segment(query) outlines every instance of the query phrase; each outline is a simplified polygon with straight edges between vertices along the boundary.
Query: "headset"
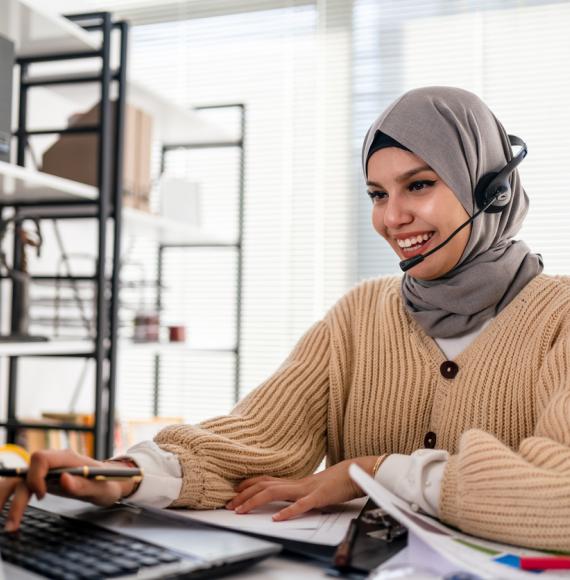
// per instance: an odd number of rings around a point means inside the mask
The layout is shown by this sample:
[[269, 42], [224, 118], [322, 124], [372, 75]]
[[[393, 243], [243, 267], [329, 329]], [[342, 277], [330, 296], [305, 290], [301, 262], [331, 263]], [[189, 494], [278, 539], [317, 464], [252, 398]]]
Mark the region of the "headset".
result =
[[405, 272], [421, 262], [426, 258], [443, 247], [458, 233], [482, 213], [498, 213], [504, 211], [512, 199], [512, 192], [509, 180], [511, 174], [527, 155], [528, 147], [522, 139], [513, 135], [508, 135], [511, 146], [517, 146], [521, 148], [519, 152], [498, 172], [491, 172], [486, 174], [479, 179], [474, 192], [475, 201], [478, 211], [464, 223], [460, 226], [445, 240], [433, 249], [424, 254], [419, 254], [411, 258], [404, 260], [399, 263], [400, 268]]

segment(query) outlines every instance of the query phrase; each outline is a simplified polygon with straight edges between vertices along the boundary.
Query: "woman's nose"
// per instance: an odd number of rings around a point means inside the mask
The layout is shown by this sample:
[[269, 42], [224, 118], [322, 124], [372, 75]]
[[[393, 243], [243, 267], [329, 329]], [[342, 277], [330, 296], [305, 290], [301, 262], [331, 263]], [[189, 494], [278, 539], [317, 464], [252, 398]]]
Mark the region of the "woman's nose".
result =
[[386, 206], [385, 204], [384, 219], [384, 224], [389, 229], [397, 230], [401, 226], [409, 223], [413, 220], [413, 216], [405, 201], [400, 197], [392, 195], [388, 199]]

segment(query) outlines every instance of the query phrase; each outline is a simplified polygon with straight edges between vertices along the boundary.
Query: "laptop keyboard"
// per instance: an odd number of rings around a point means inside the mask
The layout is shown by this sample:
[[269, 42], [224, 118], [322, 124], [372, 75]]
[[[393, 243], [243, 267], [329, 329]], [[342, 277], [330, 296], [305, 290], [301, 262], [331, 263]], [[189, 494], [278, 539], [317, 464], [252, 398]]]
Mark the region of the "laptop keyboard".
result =
[[[171, 578], [182, 577], [199, 568], [198, 562], [165, 548], [99, 527], [90, 523], [63, 517], [28, 505], [19, 530], [14, 533], [0, 532], [0, 549], [2, 560], [44, 577], [63, 580], [95, 580], [109, 578]], [[3, 530], [9, 507], [7, 504], [0, 514], [0, 529]]]

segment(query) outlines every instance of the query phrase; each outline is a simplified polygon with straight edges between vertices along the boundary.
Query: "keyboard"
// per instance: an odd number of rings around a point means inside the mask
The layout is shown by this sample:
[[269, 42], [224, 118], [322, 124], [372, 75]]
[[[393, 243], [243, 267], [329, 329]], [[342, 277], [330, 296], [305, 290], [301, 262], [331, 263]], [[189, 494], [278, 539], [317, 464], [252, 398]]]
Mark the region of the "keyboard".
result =
[[15, 565], [41, 577], [62, 580], [96, 580], [110, 578], [126, 579], [131, 578], [142, 579], [195, 577], [194, 572], [204, 568], [204, 563], [188, 555], [105, 529], [90, 523], [66, 517], [31, 506], [27, 506], [19, 530], [13, 534], [2, 531], [10, 505], [6, 505], [0, 514], [0, 550], [3, 561]]

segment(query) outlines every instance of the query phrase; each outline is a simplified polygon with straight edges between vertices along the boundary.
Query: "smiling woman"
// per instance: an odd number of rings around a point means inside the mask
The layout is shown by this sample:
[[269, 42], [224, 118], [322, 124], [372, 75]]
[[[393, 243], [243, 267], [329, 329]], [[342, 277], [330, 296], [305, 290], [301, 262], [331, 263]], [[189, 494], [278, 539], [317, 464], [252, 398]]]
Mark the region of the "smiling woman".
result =
[[[523, 157], [513, 156], [509, 135], [484, 103], [475, 94], [449, 87], [427, 87], [404, 94], [373, 123], [364, 140], [362, 160], [371, 198], [374, 227], [402, 259], [440, 244], [454, 232], [452, 240], [403, 275], [370, 279], [356, 286], [307, 331], [279, 369], [226, 415], [194, 425], [172, 425], [162, 430], [153, 441], [139, 444], [114, 462], [135, 462], [146, 474], [138, 489], [63, 477], [55, 491], [105, 505], [127, 495], [131, 502], [164, 507], [227, 508], [245, 514], [277, 499], [293, 502], [274, 516], [276, 520], [288, 519], [314, 508], [349, 500], [362, 494], [348, 476], [349, 464], [356, 463], [404, 500], [467, 532], [514, 544], [557, 550], [570, 549], [570, 279], [542, 274], [542, 259], [523, 242], [513, 240], [527, 212], [528, 199], [515, 166]], [[46, 494], [46, 470], [89, 461], [64, 451], [35, 454], [26, 482], [0, 481], [0, 499], [14, 494], [8, 525], [16, 528], [31, 493]], [[478, 185], [507, 169], [507, 193], [480, 206]], [[328, 469], [314, 473], [325, 456]], [[457, 227], [478, 215], [468, 228]]]
[[[470, 217], [454, 194], [437, 173], [417, 156], [401, 147], [397, 142], [380, 134], [373, 147], [374, 152], [368, 158], [368, 177], [369, 195], [373, 201], [372, 222], [375, 229], [390, 245], [401, 259], [408, 259], [426, 251], [444, 240]], [[411, 269], [409, 274], [417, 279], [430, 280], [441, 277], [452, 269], [460, 260], [470, 235], [470, 226], [465, 228], [442, 249]]]

